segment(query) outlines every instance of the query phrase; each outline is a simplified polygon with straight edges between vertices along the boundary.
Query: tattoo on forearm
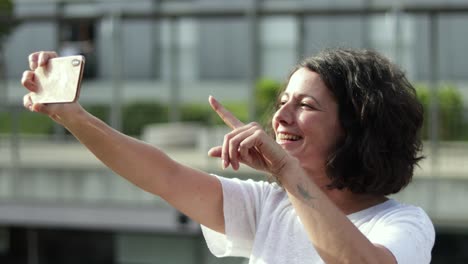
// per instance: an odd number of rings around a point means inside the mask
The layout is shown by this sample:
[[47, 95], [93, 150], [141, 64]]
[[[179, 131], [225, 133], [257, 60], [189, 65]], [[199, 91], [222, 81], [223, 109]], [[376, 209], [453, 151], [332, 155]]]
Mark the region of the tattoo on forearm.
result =
[[304, 187], [299, 184], [297, 184], [297, 189], [302, 198], [307, 202], [307, 204], [313, 208], [314, 208], [314, 204], [313, 204], [312, 200], [316, 199], [316, 197], [312, 196]]

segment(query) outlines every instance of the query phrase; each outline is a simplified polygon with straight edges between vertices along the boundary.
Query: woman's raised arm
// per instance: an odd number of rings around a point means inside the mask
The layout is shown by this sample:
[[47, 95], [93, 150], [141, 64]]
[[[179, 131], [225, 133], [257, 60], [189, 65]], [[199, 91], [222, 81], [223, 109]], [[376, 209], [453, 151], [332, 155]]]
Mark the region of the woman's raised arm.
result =
[[224, 233], [223, 201], [221, 184], [217, 178], [206, 173], [184, 165], [173, 160], [163, 152], [155, 147], [133, 138], [120, 133], [87, 112], [78, 103], [60, 104], [42, 104], [34, 103], [31, 99], [31, 95], [36, 91], [37, 87], [35, 80], [34, 70], [47, 64], [49, 59], [57, 57], [56, 52], [36, 52], [29, 56], [30, 70], [23, 73], [22, 84], [31, 92], [24, 96], [24, 106], [32, 111], [42, 113], [47, 115], [67, 129], [103, 163], [115, 172], [142, 189], [159, 196], [176, 208], [194, 220], [218, 232]]

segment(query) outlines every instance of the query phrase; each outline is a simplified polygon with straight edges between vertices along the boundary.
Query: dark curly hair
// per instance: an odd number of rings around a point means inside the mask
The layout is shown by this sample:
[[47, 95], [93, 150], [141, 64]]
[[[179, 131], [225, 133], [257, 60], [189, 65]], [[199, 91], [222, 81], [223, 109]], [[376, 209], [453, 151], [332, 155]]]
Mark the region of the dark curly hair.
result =
[[407, 79], [403, 71], [389, 60], [375, 51], [346, 49], [329, 49], [321, 52], [317, 55], [306, 59], [296, 66], [289, 77], [297, 70], [304, 67], [318, 73], [337, 101], [339, 120], [345, 134], [342, 140], [327, 160], [327, 174], [331, 181], [329, 188], [348, 189], [354, 193], [360, 193], [380, 195], [387, 195], [399, 192], [403, 188], [412, 180], [414, 166], [423, 158], [420, 154], [422, 148], [420, 133], [423, 121], [423, 108], [417, 98], [415, 89]]

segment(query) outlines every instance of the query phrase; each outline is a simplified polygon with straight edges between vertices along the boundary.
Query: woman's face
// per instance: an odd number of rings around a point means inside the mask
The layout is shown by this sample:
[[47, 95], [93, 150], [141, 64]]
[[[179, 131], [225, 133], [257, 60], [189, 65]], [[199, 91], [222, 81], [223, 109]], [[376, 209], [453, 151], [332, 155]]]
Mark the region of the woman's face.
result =
[[329, 155], [335, 148], [337, 143], [343, 135], [342, 129], [339, 123], [337, 103], [329, 90], [318, 74], [306, 68], [300, 68], [292, 75], [284, 93], [280, 96], [279, 107], [273, 117], [272, 122], [276, 137], [276, 141], [289, 153], [298, 159], [304, 168], [315, 170], [320, 170], [325, 169], [326, 161]]

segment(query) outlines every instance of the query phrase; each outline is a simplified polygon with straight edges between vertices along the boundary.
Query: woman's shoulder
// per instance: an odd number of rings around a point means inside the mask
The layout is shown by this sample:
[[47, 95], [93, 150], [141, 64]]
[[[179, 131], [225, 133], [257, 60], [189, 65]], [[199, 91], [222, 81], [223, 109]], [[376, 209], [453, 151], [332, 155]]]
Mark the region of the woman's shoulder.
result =
[[369, 238], [372, 238], [374, 242], [379, 242], [387, 236], [401, 238], [410, 235], [415, 237], [411, 239], [433, 241], [435, 234], [434, 226], [428, 214], [419, 206], [403, 203], [393, 199], [390, 199], [385, 202], [362, 211], [348, 216], [353, 223]]
[[374, 220], [391, 222], [394, 221], [409, 220], [411, 219], [419, 221], [417, 222], [424, 221], [430, 223], [432, 222], [426, 212], [421, 207], [414, 205], [403, 203], [391, 198], [386, 201], [382, 203], [350, 215], [347, 216], [354, 221], [369, 221]]
[[357, 223], [360, 222], [362, 223], [367, 222], [374, 226], [402, 228], [415, 228], [427, 234], [434, 232], [434, 226], [429, 216], [424, 209], [416, 205], [400, 202], [394, 199], [390, 199], [370, 210], [359, 219], [352, 221]]
[[223, 193], [233, 195], [252, 196], [252, 195], [262, 200], [278, 200], [287, 199], [287, 195], [284, 189], [276, 183], [262, 180], [247, 179], [231, 178], [214, 175], [214, 176], [218, 177], [220, 181], [223, 188]]
[[254, 190], [265, 191], [277, 194], [280, 194], [285, 193], [283, 188], [276, 183], [263, 180], [258, 180], [249, 178], [247, 179], [233, 178], [214, 175], [215, 176], [219, 178], [223, 186], [230, 186], [232, 185], [237, 186], [240, 188], [246, 188]]
[[383, 207], [382, 213], [385, 215], [392, 215], [396, 217], [406, 217], [406, 218], [410, 217], [425, 218], [429, 219], [429, 217], [423, 208], [422, 208], [418, 206], [401, 202], [398, 201], [394, 199], [390, 199], [386, 202], [388, 202], [388, 206], [384, 208]]

